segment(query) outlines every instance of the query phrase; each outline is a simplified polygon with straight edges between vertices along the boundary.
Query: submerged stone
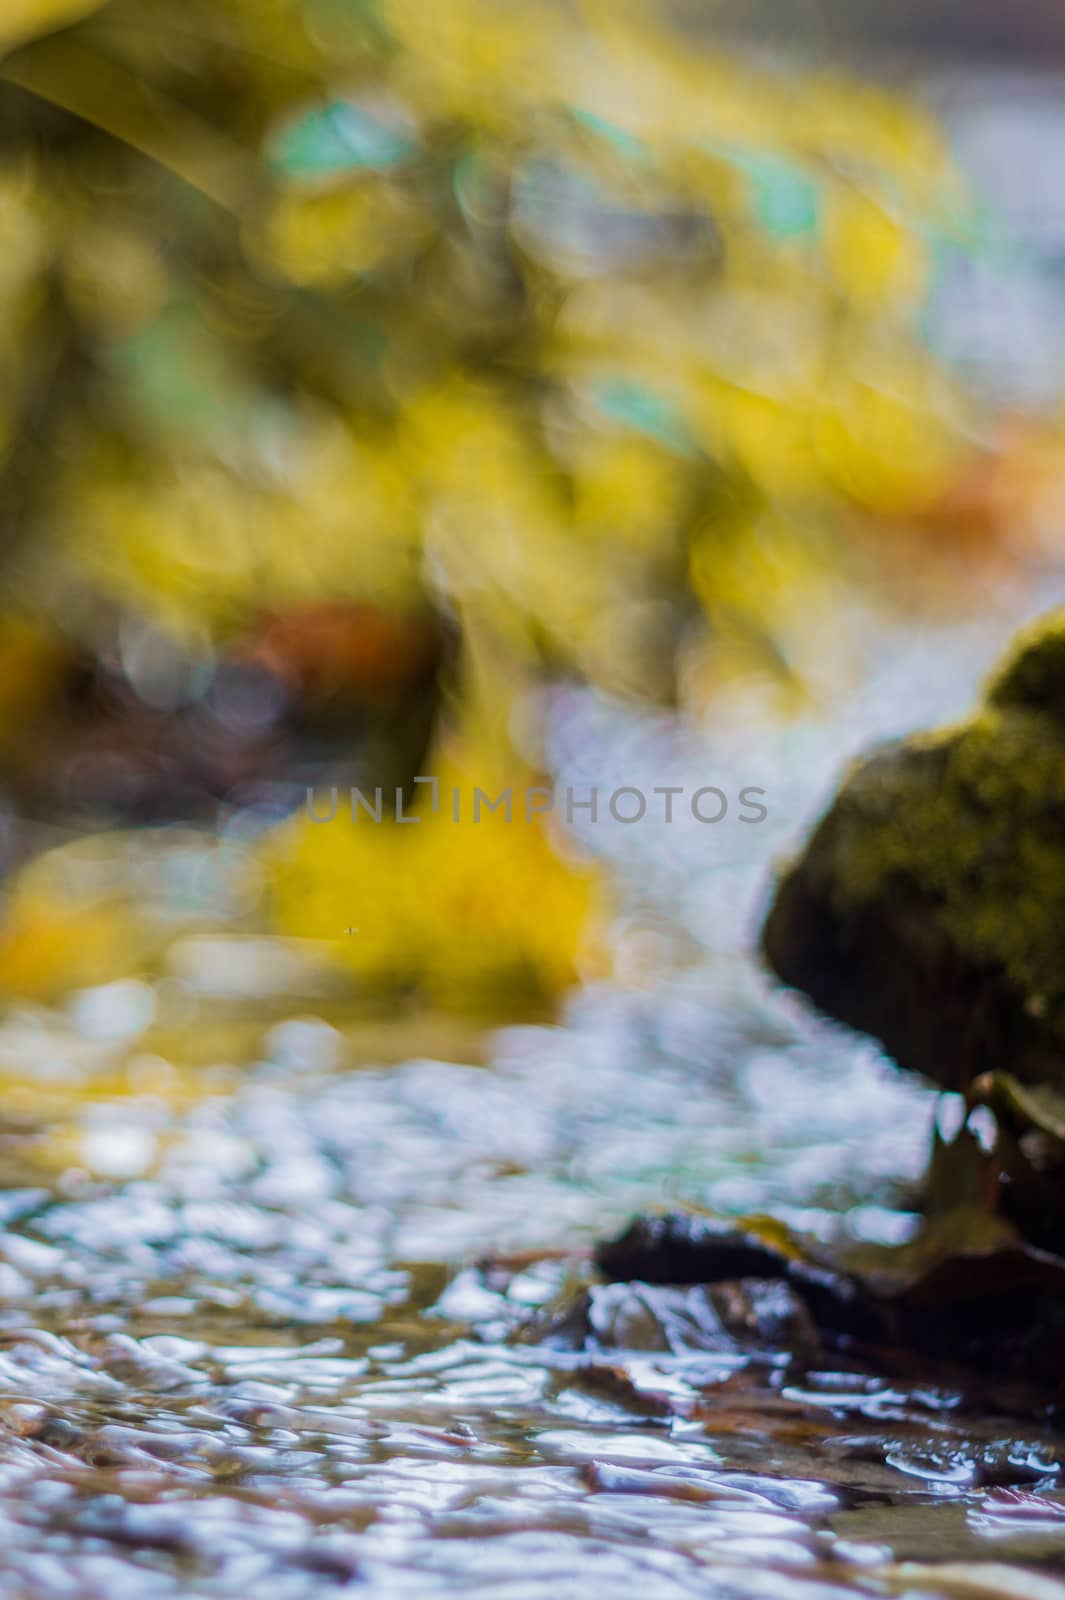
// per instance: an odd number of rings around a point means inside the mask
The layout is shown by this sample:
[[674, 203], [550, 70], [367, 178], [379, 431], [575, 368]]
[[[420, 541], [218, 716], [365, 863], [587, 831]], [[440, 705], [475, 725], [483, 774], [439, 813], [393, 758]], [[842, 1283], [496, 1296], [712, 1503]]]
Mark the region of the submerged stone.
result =
[[637, 1281], [597, 1284], [583, 1291], [551, 1319], [541, 1337], [545, 1344], [586, 1351], [624, 1350], [679, 1355], [702, 1352], [766, 1354], [808, 1365], [821, 1354], [820, 1341], [813, 1321], [801, 1297], [784, 1280], [752, 1278], [686, 1286], [658, 1286]]
[[1065, 613], [1057, 610], [1022, 633], [973, 715], [959, 724], [885, 745], [852, 768], [800, 857], [782, 873], [763, 933], [763, 951], [776, 974], [835, 1018], [877, 1037], [898, 1063], [952, 1089], [966, 1090], [980, 1074], [1007, 1071], [1023, 1084], [1065, 1085]]

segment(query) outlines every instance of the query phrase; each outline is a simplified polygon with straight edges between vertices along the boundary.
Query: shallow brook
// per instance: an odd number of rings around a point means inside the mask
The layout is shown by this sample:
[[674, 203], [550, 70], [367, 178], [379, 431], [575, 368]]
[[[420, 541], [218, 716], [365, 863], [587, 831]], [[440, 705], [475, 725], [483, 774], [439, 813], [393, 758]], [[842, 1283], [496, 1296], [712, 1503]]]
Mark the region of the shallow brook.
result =
[[538, 1333], [590, 1282], [589, 1247], [640, 1210], [696, 1204], [728, 1215], [770, 1211], [818, 1238], [905, 1239], [936, 1103], [931, 1091], [900, 1076], [873, 1048], [773, 992], [746, 951], [772, 856], [814, 804], [841, 758], [870, 735], [965, 704], [976, 672], [1008, 627], [1003, 620], [940, 641], [954, 675], [929, 681], [926, 645], [903, 638], [843, 717], [752, 734], [739, 716], [692, 749], [661, 718], [634, 725], [589, 702], [560, 713], [557, 761], [564, 772], [725, 773], [766, 787], [772, 825], [763, 837], [675, 828], [595, 842], [622, 860], [631, 951], [659, 958], [637, 983], [585, 989], [555, 1025], [513, 1027], [485, 1036], [428, 1019], [373, 1024], [330, 1001], [278, 997], [274, 961], [257, 997], [243, 946], [239, 995], [224, 996], [224, 940], [200, 985], [186, 949], [182, 1015], [162, 1033], [173, 979], [86, 990], [63, 1008], [11, 1011], [1, 1024], [0, 1200], [0, 1592], [41, 1596], [235, 1595], [260, 1582], [276, 1597], [334, 1593], [587, 1596], [630, 1585], [651, 1596], [1065, 1595], [1064, 1437], [1006, 1372], [980, 1382], [897, 1358], [889, 1372], [814, 1351], [750, 1347], [715, 1328], [696, 1292], [628, 1290], [609, 1298], [592, 1345]]

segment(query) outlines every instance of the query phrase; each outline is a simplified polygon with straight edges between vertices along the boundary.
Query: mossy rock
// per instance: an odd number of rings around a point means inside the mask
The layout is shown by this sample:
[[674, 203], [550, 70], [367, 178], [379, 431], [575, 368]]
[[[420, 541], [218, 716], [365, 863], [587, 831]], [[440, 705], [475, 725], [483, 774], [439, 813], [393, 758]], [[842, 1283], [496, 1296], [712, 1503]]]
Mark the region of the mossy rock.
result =
[[1007, 1071], [1022, 1083], [1065, 1086], [1065, 614], [1064, 610], [1049, 614], [1020, 636], [971, 718], [956, 725], [885, 745], [854, 767], [799, 858], [782, 874], [763, 933], [763, 949], [771, 967], [787, 983], [806, 992], [823, 1011], [878, 1038], [899, 1064], [953, 1089], [965, 1089], [983, 1072]]

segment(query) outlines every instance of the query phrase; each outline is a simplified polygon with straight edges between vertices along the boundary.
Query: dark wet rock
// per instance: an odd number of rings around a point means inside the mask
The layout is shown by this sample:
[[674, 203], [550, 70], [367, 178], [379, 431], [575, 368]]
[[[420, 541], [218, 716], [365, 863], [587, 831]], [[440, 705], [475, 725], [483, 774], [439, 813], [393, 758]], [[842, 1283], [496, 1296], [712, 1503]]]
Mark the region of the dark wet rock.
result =
[[837, 1335], [852, 1335], [867, 1339], [882, 1336], [885, 1324], [878, 1309], [850, 1276], [812, 1259], [783, 1227], [772, 1223], [747, 1224], [700, 1215], [677, 1214], [636, 1218], [619, 1237], [599, 1244], [595, 1263], [607, 1277], [616, 1280], [639, 1279], [652, 1284], [716, 1284], [730, 1280], [783, 1281], [820, 1328]]
[[[855, 1247], [835, 1262], [770, 1219], [735, 1221], [682, 1213], [636, 1219], [622, 1235], [599, 1246], [596, 1263], [612, 1283], [580, 1300], [562, 1328], [579, 1348], [606, 1344], [617, 1331], [616, 1311], [629, 1309], [654, 1291], [680, 1297], [697, 1285], [737, 1348], [776, 1348], [804, 1361], [817, 1342], [890, 1368], [914, 1359], [1009, 1376], [1035, 1387], [1047, 1399], [1061, 1392], [1061, 1351], [1065, 1344], [1065, 1260], [1024, 1241], [1009, 1222], [988, 1210], [958, 1206], [929, 1221], [909, 1245]], [[787, 1292], [787, 1312], [774, 1323], [765, 1294], [773, 1285]], [[661, 1324], [673, 1300], [650, 1307]], [[744, 1335], [743, 1296], [751, 1307]], [[667, 1341], [646, 1348], [672, 1348]]]
[[780, 1352], [806, 1363], [820, 1353], [820, 1340], [812, 1320], [800, 1297], [782, 1280], [753, 1278], [687, 1286], [658, 1286], [639, 1282], [598, 1284], [581, 1292], [576, 1299], [551, 1319], [541, 1339], [552, 1345], [582, 1350], [634, 1350], [679, 1355], [697, 1352]]
[[949, 1088], [964, 1089], [983, 1074], [1006, 1070], [1023, 1083], [1065, 1085], [1065, 965], [1060, 956], [1065, 913], [1065, 612], [1055, 612], [1022, 635], [973, 715], [957, 726], [914, 736], [881, 748], [852, 769], [800, 857], [782, 875], [763, 933], [763, 949], [773, 971], [831, 1015], [878, 1038], [897, 1062]]

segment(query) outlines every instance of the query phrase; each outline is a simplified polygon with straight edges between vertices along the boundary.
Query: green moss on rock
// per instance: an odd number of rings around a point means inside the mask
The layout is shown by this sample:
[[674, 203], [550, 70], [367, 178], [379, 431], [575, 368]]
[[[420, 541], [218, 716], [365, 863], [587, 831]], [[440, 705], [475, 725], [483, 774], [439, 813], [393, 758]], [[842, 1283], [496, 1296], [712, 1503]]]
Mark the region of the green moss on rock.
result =
[[781, 878], [762, 938], [769, 963], [786, 982], [805, 990], [826, 1012], [878, 1036], [899, 1062], [951, 1087], [963, 1087], [982, 1071], [1007, 1070], [1026, 1081], [1065, 1082], [1065, 612], [1055, 612], [1021, 635], [973, 717], [955, 726], [885, 746], [852, 770], [799, 860]]

